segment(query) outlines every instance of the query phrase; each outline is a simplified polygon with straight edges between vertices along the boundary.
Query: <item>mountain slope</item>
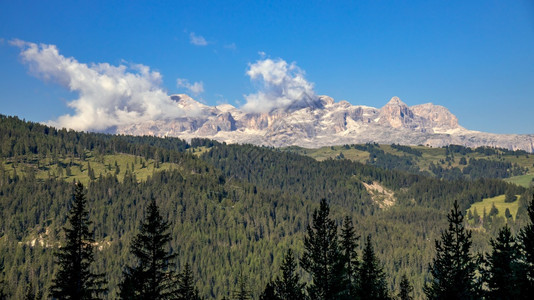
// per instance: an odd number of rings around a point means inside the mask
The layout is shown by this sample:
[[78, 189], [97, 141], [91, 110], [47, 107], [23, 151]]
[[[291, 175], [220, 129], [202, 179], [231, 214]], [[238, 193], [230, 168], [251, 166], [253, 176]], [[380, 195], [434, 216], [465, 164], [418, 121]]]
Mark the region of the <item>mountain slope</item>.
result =
[[423, 145], [439, 147], [451, 144], [463, 145], [469, 147], [488, 146], [516, 150], [534, 151], [534, 135], [508, 135], [487, 133], [465, 129], [458, 124], [458, 119], [445, 107], [428, 103], [409, 107], [397, 97], [393, 97], [387, 104], [380, 109], [361, 105], [352, 105], [345, 101], [335, 102], [332, 98], [320, 95], [316, 101], [310, 101], [308, 105], [275, 110], [268, 113], [248, 113], [228, 104], [211, 107], [198, 102], [186, 95], [172, 95], [178, 106], [186, 111], [188, 117], [147, 122], [116, 127], [116, 133], [136, 135], [172, 136], [187, 139], [203, 137], [231, 143], [246, 143], [279, 147], [295, 145], [310, 148], [315, 148], [324, 146], [373, 142], [382, 144]]
[[[375, 167], [345, 160], [327, 160], [321, 161], [276, 149], [246, 145], [228, 145], [196, 140], [188, 144], [179, 139], [119, 136], [58, 130], [45, 126], [8, 117], [0, 117], [0, 135], [5, 142], [0, 149], [0, 256], [5, 267], [4, 280], [13, 299], [21, 299], [29, 281], [41, 291], [47, 291], [56, 268], [52, 254], [63, 239], [62, 230], [72, 194], [73, 180], [84, 174], [88, 189], [87, 198], [97, 243], [96, 269], [107, 274], [110, 290], [109, 298], [114, 300], [123, 268], [130, 259], [128, 248], [131, 238], [137, 231], [147, 203], [154, 196], [166, 219], [170, 221], [173, 240], [170, 246], [178, 256], [180, 266], [191, 262], [200, 292], [209, 299], [219, 299], [232, 293], [241, 274], [245, 274], [251, 291], [256, 297], [269, 280], [278, 273], [283, 253], [291, 246], [297, 256], [302, 255], [302, 242], [311, 214], [323, 197], [329, 201], [333, 218], [340, 222], [345, 215], [353, 216], [358, 235], [372, 234], [378, 256], [383, 262], [390, 286], [395, 287], [401, 274], [408, 274], [413, 282], [416, 296], [421, 296], [427, 266], [433, 255], [433, 241], [446, 224], [445, 214], [453, 200], [458, 200], [464, 209], [477, 200], [503, 194], [510, 188], [520, 195], [524, 190], [494, 179], [450, 181]], [[393, 206], [386, 209], [380, 195], [385, 192]], [[102, 174], [89, 179], [89, 166]], [[45, 180], [36, 176], [42, 171], [49, 174]], [[480, 240], [487, 238], [486, 233], [480, 231]], [[80, 168], [68, 175], [69, 164], [71, 169]], [[120, 169], [112, 162], [119, 161]], [[147, 170], [149, 175], [139, 176]]]

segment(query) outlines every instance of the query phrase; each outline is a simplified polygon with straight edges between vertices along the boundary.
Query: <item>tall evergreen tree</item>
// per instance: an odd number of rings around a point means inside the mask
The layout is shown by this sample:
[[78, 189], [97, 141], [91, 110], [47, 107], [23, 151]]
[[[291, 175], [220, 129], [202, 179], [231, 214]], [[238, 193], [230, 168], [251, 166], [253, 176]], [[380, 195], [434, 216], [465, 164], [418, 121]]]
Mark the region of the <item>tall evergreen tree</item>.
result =
[[519, 235], [519, 239], [521, 243], [521, 248], [524, 266], [526, 274], [526, 289], [525, 294], [532, 295], [534, 294], [534, 195], [533, 198], [529, 205], [528, 210], [528, 215], [530, 220], [529, 224], [522, 228]]
[[283, 299], [300, 300], [304, 300], [305, 296], [303, 292], [305, 284], [300, 282], [300, 277], [296, 271], [297, 264], [292, 250], [288, 249], [281, 267], [282, 275], [274, 282], [276, 294], [278, 298]]
[[34, 291], [33, 286], [30, 282], [26, 288], [26, 292], [24, 296], [24, 300], [34, 300], [39, 299], [41, 298], [36, 298], [35, 292]]
[[59, 268], [52, 282], [51, 294], [54, 298], [61, 299], [96, 299], [107, 291], [104, 287], [106, 283], [103, 274], [97, 274], [91, 271], [90, 267], [94, 260], [93, 250], [94, 239], [93, 238], [94, 232], [89, 230], [90, 223], [88, 213], [86, 209], [86, 200], [82, 183], [76, 183], [73, 202], [73, 206], [68, 217], [68, 226], [63, 227], [66, 238], [65, 244], [55, 254]]
[[489, 299], [520, 299], [523, 290], [521, 284], [525, 282], [522, 280], [524, 273], [520, 263], [520, 251], [519, 246], [512, 235], [507, 225], [499, 231], [497, 240], [492, 239], [490, 242], [493, 249], [487, 260], [487, 276], [488, 290], [487, 295]]
[[313, 215], [312, 225], [307, 227], [307, 236], [305, 237], [304, 244], [305, 251], [301, 260], [301, 265], [311, 276], [313, 281], [308, 287], [308, 295], [313, 299], [321, 300], [334, 299], [338, 299], [343, 291], [343, 263], [337, 239], [337, 227], [334, 221], [329, 218], [329, 207], [325, 199], [321, 199], [319, 210], [315, 209]]
[[148, 205], [146, 217], [141, 223], [140, 228], [140, 232], [133, 238], [130, 248], [130, 253], [134, 256], [136, 261], [133, 266], [127, 266], [123, 274], [124, 278], [120, 285], [120, 297], [123, 299], [173, 299], [177, 297], [176, 292], [178, 285], [178, 279], [173, 270], [175, 265], [172, 261], [177, 255], [171, 253], [166, 249], [171, 239], [170, 234], [168, 231], [170, 226], [162, 217], [159, 212], [155, 199], [152, 199]]
[[374, 252], [371, 240], [371, 235], [368, 235], [362, 257], [361, 265], [358, 271], [358, 285], [357, 294], [360, 299], [389, 299], [386, 278], [379, 261]]
[[275, 290], [275, 285], [273, 281], [269, 281], [271, 282], [268, 282], [264, 290], [260, 296], [259, 300], [284, 300], [277, 296], [277, 294]]
[[430, 282], [424, 287], [424, 291], [429, 299], [470, 299], [476, 297], [475, 273], [476, 269], [475, 261], [470, 252], [472, 243], [471, 238], [471, 232], [465, 229], [463, 223], [463, 216], [459, 209], [457, 201], [455, 201], [453, 208], [447, 217], [449, 223], [449, 227], [447, 231], [442, 231], [441, 240], [436, 240], [436, 256], [429, 268], [432, 278]]
[[413, 300], [413, 287], [409, 281], [406, 275], [407, 274], [403, 274], [401, 278], [401, 281], [399, 286], [400, 288], [399, 292], [398, 297], [401, 300]]
[[357, 242], [360, 237], [356, 235], [351, 217], [347, 216], [344, 220], [343, 226], [341, 230], [340, 239], [340, 247], [341, 249], [343, 262], [345, 270], [344, 274], [345, 274], [344, 282], [346, 286], [345, 291], [347, 298], [352, 299], [356, 295], [357, 281], [357, 274], [359, 266], [358, 256], [357, 249]]
[[0, 262], [0, 300], [3, 300], [7, 298], [7, 296], [5, 290], [4, 273], [4, 266], [3, 262]]
[[251, 291], [248, 288], [247, 282], [245, 277], [244, 277], [242, 273], [241, 273], [238, 280], [238, 288], [233, 294], [233, 299], [238, 300], [247, 300], [252, 299], [251, 295]]
[[179, 278], [178, 293], [178, 300], [200, 300], [199, 292], [194, 283], [193, 273], [192, 272], [189, 263], [186, 263], [184, 269], [181, 273]]

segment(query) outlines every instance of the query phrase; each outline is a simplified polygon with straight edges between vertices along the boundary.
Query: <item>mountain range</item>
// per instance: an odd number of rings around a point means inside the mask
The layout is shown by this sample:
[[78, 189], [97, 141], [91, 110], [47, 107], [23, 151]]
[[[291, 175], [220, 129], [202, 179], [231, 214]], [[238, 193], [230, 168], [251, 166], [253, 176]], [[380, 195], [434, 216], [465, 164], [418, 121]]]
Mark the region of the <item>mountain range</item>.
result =
[[438, 147], [453, 144], [470, 147], [487, 146], [534, 152], [534, 135], [498, 134], [469, 130], [459, 125], [457, 117], [444, 107], [430, 103], [408, 106], [397, 97], [393, 97], [387, 104], [380, 108], [376, 108], [362, 105], [353, 105], [346, 101], [335, 102], [333, 98], [326, 96], [319, 96], [282, 109], [276, 109], [266, 113], [247, 112], [228, 104], [208, 106], [183, 93], [170, 96], [185, 113], [186, 117], [118, 126], [115, 130], [120, 134], [166, 136], [179, 137], [187, 140], [198, 137], [212, 139], [229, 143], [243, 143], [279, 147], [295, 145], [310, 148], [335, 145], [375, 142], [381, 144], [423, 145]]

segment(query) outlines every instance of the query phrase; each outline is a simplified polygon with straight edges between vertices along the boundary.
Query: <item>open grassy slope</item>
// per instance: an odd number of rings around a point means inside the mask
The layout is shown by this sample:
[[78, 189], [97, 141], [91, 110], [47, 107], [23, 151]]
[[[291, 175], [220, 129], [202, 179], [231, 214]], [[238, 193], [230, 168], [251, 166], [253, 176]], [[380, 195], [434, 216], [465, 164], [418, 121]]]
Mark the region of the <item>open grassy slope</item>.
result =
[[474, 203], [467, 211], [468, 212], [470, 211], [473, 215], [475, 210], [477, 211], [478, 215], [482, 216], [485, 210], [488, 215], [494, 204], [498, 210], [497, 217], [502, 217], [506, 219], [505, 214], [506, 209], [508, 208], [513, 218], [515, 219], [518, 209], [520, 200], [519, 199], [519, 195], [515, 202], [507, 203], [505, 201], [505, 195], [501, 195], [496, 197], [488, 198], [484, 199], [483, 201]]
[[179, 167], [175, 164], [169, 163], [162, 163], [156, 164], [154, 160], [128, 154], [116, 154], [96, 156], [91, 152], [87, 151], [85, 159], [75, 158], [40, 158], [36, 155], [31, 159], [26, 159], [21, 162], [13, 159], [4, 159], [0, 164], [7, 173], [11, 174], [26, 175], [33, 172], [37, 179], [44, 179], [51, 178], [62, 179], [68, 181], [80, 181], [86, 186], [91, 179], [90, 176], [89, 167], [92, 169], [93, 179], [97, 179], [100, 175], [104, 176], [108, 174], [117, 175], [118, 179], [122, 180], [127, 172], [132, 172], [136, 177], [138, 181], [144, 181], [156, 171], [166, 170]]
[[519, 185], [525, 187], [529, 187], [534, 185], [534, 173], [524, 175], [516, 176], [505, 179], [505, 181]]

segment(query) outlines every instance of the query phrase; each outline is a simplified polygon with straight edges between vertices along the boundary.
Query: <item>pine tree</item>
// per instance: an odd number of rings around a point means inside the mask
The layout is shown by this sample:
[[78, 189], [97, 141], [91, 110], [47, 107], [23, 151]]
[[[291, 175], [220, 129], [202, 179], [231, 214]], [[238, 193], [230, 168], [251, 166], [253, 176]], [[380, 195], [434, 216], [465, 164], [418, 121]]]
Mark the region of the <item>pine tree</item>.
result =
[[371, 235], [368, 235], [362, 257], [361, 265], [358, 271], [358, 286], [357, 293], [360, 299], [389, 299], [387, 285], [385, 275], [378, 259], [375, 254], [371, 241]]
[[277, 279], [274, 283], [277, 297], [281, 299], [304, 300], [305, 298], [303, 291], [305, 284], [303, 283], [299, 283], [300, 277], [296, 272], [297, 263], [296, 262], [292, 250], [288, 249], [281, 267], [282, 277]]
[[280, 298], [276, 294], [274, 282], [270, 281], [271, 282], [268, 282], [264, 290], [260, 296], [259, 300], [284, 300]]
[[413, 300], [413, 287], [409, 281], [406, 275], [407, 274], [403, 274], [401, 278], [400, 286], [400, 290], [398, 296], [399, 300]]
[[248, 288], [246, 280], [246, 279], [241, 272], [238, 281], [238, 288], [233, 294], [233, 299], [238, 300], [245, 300], [252, 299], [251, 295], [251, 291]]
[[492, 207], [491, 208], [488, 216], [490, 217], [494, 217], [494, 216], [498, 215], [499, 211], [496, 207], [494, 203], [492, 203]]
[[349, 299], [354, 297], [356, 295], [357, 281], [357, 273], [359, 266], [358, 256], [357, 251], [357, 242], [360, 237], [356, 235], [351, 217], [347, 216], [344, 221], [343, 226], [341, 230], [340, 241], [340, 245], [344, 267], [344, 273], [345, 275], [344, 282], [346, 286], [345, 291], [346, 295]]
[[26, 292], [24, 296], [24, 300], [35, 300], [37, 299], [34, 291], [33, 286], [30, 282], [26, 288]]
[[516, 201], [517, 197], [514, 193], [512, 189], [508, 189], [505, 193], [505, 201], [506, 203], [510, 203]]
[[124, 278], [120, 285], [120, 298], [125, 299], [165, 299], [175, 297], [176, 289], [178, 285], [177, 275], [172, 271], [176, 263], [172, 262], [176, 256], [165, 249], [171, 239], [170, 234], [168, 231], [170, 226], [161, 216], [155, 200], [153, 198], [148, 205], [146, 219], [140, 223], [140, 231], [134, 238], [131, 243], [130, 252], [135, 258], [136, 263], [132, 266], [128, 266], [123, 273]]
[[343, 263], [337, 239], [337, 227], [334, 221], [329, 218], [329, 207], [325, 199], [321, 199], [319, 210], [315, 209], [313, 215], [312, 225], [307, 227], [307, 235], [304, 241], [305, 251], [301, 260], [301, 265], [311, 276], [313, 281], [308, 287], [308, 294], [312, 299], [323, 300], [339, 298], [343, 290]]
[[199, 292], [194, 283], [193, 273], [192, 272], [189, 263], [186, 263], [184, 269], [180, 275], [179, 280], [178, 291], [178, 300], [200, 300]]
[[505, 217], [507, 220], [512, 218], [513, 217], [509, 209], [510, 208], [506, 208], [505, 213]]
[[519, 247], [511, 233], [509, 228], [506, 226], [499, 231], [497, 240], [492, 239], [490, 242], [493, 249], [487, 260], [487, 281], [489, 290], [487, 293], [488, 299], [520, 299], [522, 289], [521, 285], [523, 281], [521, 279], [524, 274], [519, 261], [520, 256]]
[[524, 266], [526, 274], [525, 282], [526, 288], [525, 294], [530, 295], [534, 295], [534, 195], [533, 198], [529, 205], [528, 210], [528, 215], [530, 220], [529, 224], [522, 228], [519, 235], [519, 239], [521, 243], [521, 248]]
[[429, 268], [432, 278], [430, 282], [424, 287], [424, 291], [429, 299], [468, 299], [476, 297], [475, 275], [476, 267], [474, 259], [470, 252], [471, 244], [472, 244], [470, 231], [465, 230], [463, 223], [463, 216], [459, 209], [457, 201], [455, 201], [453, 208], [447, 217], [449, 222], [449, 227], [447, 231], [443, 231], [441, 235], [441, 241], [436, 240], [436, 256]]
[[6, 292], [5, 290], [4, 273], [4, 266], [3, 262], [4, 261], [0, 262], [0, 300], [3, 300], [7, 298]]
[[54, 298], [63, 299], [95, 299], [106, 292], [105, 285], [104, 275], [91, 272], [90, 267], [94, 260], [93, 251], [94, 238], [93, 238], [94, 232], [88, 229], [91, 224], [86, 207], [86, 202], [83, 185], [78, 182], [75, 187], [73, 206], [68, 217], [69, 226], [63, 227], [66, 238], [65, 245], [61, 247], [55, 255], [58, 261], [58, 270], [52, 284], [51, 290], [51, 294]]

